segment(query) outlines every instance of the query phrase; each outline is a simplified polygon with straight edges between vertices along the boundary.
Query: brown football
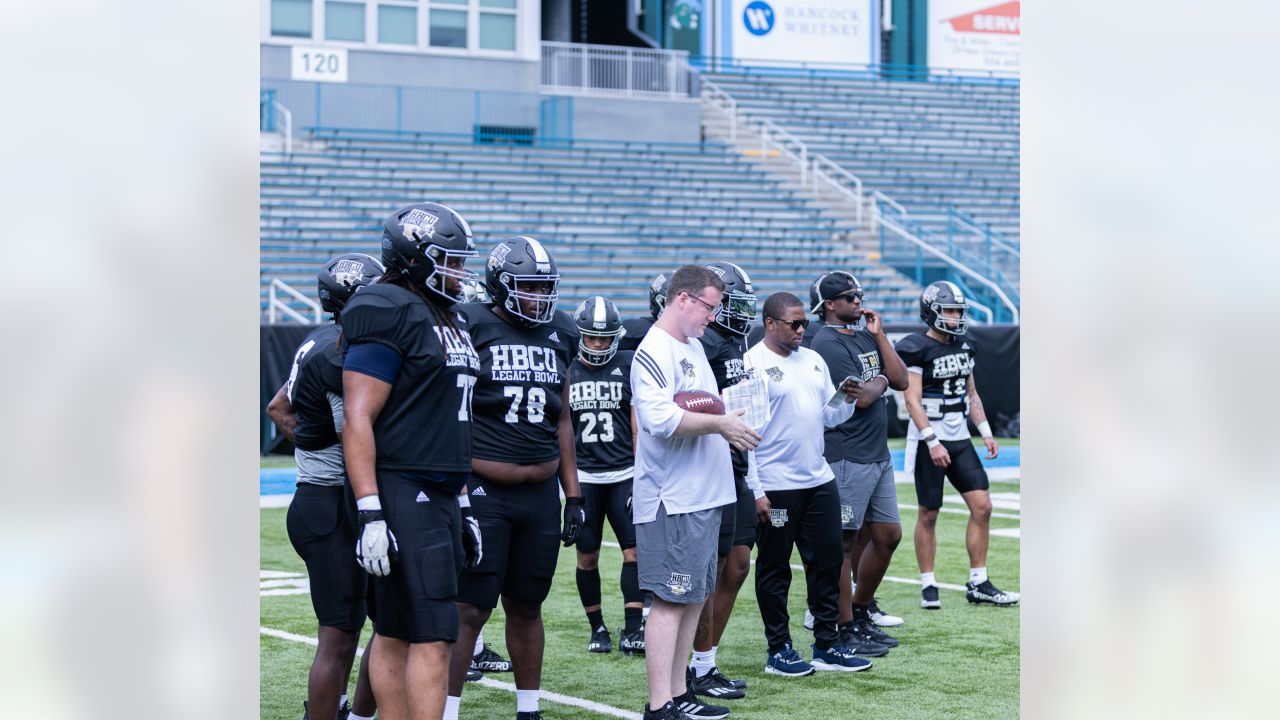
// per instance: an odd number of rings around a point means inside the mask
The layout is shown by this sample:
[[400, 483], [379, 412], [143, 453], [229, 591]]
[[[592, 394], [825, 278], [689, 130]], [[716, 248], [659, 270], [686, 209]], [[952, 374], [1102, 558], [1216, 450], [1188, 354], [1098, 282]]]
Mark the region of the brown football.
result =
[[691, 412], [721, 415], [725, 414], [725, 405], [719, 396], [702, 390], [678, 391], [674, 397], [674, 402], [683, 409]]

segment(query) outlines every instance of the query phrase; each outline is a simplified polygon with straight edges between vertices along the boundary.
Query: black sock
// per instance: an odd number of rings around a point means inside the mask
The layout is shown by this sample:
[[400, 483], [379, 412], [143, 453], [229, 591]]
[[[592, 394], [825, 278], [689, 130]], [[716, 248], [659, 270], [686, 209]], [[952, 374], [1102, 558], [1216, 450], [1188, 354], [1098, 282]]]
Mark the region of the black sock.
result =
[[624, 608], [625, 626], [625, 631], [629, 633], [638, 630], [642, 621], [643, 608], [636, 608], [629, 607]]
[[854, 624], [852, 621], [847, 623], [842, 623], [838, 625], [838, 631], [843, 634], [844, 633], [848, 633], [853, 631]]
[[[576, 569], [576, 582], [583, 608], [601, 605], [600, 575], [598, 569], [587, 570]], [[601, 614], [596, 610], [596, 620], [592, 621], [591, 631], [599, 627]]]
[[593, 632], [604, 625], [602, 610], [598, 609], [596, 610], [587, 612], [586, 614]]
[[862, 620], [870, 620], [869, 605], [861, 605], [853, 604], [853, 615], [855, 621]]
[[640, 603], [643, 602], [644, 597], [638, 582], [638, 566], [636, 562], [624, 562], [620, 574], [620, 588], [623, 598], [624, 604]]

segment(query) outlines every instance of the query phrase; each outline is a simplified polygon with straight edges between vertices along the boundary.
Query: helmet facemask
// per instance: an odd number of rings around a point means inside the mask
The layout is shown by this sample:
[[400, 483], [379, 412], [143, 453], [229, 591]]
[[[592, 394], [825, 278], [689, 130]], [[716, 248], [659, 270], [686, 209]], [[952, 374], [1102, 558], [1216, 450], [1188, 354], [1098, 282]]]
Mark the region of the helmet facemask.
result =
[[[503, 272], [498, 280], [507, 290], [503, 306], [505, 311], [531, 325], [545, 324], [554, 318], [555, 305], [559, 297], [558, 286], [560, 278], [559, 274], [514, 275]], [[532, 285], [545, 285], [550, 283], [550, 293], [537, 292], [528, 287]], [[520, 300], [532, 303], [534, 309], [529, 313], [525, 313]]]
[[[626, 333], [620, 326], [617, 330], [610, 332], [591, 331], [580, 329], [579, 351], [582, 361], [588, 364], [597, 366], [607, 364], [618, 352], [620, 338]], [[592, 349], [586, 343], [587, 337], [602, 337], [611, 339], [609, 343], [604, 349]]]
[[[929, 305], [934, 316], [933, 323], [934, 328], [944, 333], [955, 336], [966, 335], [968, 322], [967, 311], [967, 303], [950, 303], [934, 302]], [[958, 318], [948, 318], [943, 315], [943, 310], [957, 309], [961, 312]], [[957, 323], [954, 328], [948, 326], [948, 322]]]
[[732, 290], [724, 294], [719, 312], [713, 323], [731, 332], [745, 336], [758, 315], [758, 303], [756, 295], [736, 290]]
[[[451, 302], [465, 301], [465, 285], [477, 282], [478, 274], [461, 267], [466, 259], [477, 257], [478, 253], [473, 250], [452, 250], [433, 244], [428, 244], [423, 248], [423, 253], [430, 262], [411, 265], [408, 271], [411, 279], [425, 289]], [[458, 283], [457, 292], [451, 292], [448, 287], [448, 278], [456, 279]], [[450, 267], [454, 263], [458, 267]]]

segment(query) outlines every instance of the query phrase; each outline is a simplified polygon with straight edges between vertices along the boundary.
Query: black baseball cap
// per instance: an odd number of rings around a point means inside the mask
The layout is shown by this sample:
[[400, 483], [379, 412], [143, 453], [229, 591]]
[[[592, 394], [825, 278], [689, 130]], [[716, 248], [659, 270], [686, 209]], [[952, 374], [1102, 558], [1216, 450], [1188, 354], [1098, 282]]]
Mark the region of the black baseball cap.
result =
[[846, 271], [835, 270], [827, 272], [817, 278], [811, 286], [810, 298], [811, 306], [810, 313], [817, 315], [822, 315], [822, 304], [827, 300], [834, 298], [851, 290], [862, 293], [862, 286], [853, 274]]

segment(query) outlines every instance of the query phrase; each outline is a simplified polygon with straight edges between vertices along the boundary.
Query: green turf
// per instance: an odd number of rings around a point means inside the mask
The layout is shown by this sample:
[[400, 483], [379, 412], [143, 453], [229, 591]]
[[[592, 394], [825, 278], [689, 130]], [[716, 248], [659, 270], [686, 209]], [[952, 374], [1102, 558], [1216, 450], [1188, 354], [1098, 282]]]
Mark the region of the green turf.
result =
[[[1019, 701], [1019, 609], [969, 605], [961, 592], [941, 590], [943, 609], [931, 612], [919, 608], [919, 586], [885, 581], [877, 594], [883, 609], [906, 618], [906, 625], [889, 631], [903, 643], [886, 657], [875, 659], [873, 670], [857, 674], [821, 673], [806, 678], [785, 679], [763, 674], [765, 655], [762, 626], [754, 595], [754, 573], [742, 590], [717, 658], [723, 671], [750, 682], [747, 699], [723, 702], [733, 709], [732, 718], [744, 720], [851, 717], [892, 718], [1018, 717]], [[544, 608], [547, 643], [543, 688], [633, 711], [641, 710], [646, 698], [643, 658], [586, 654], [587, 629], [575, 589], [573, 549], [562, 549], [552, 592]], [[314, 649], [299, 643], [263, 636], [261, 640], [261, 718], [297, 720], [305, 694], [305, 680]], [[962, 585], [967, 579], [968, 559], [964, 548], [965, 514], [941, 513], [938, 522], [937, 576], [940, 582]], [[307, 594], [261, 598], [262, 626], [314, 637], [316, 629]], [[303, 566], [286, 539], [283, 509], [261, 510], [261, 553], [263, 570], [303, 571]], [[514, 696], [507, 691], [467, 684], [460, 715], [462, 719], [514, 718]], [[992, 536], [987, 567], [994, 582], [1005, 590], [1020, 590], [1019, 539]], [[606, 620], [617, 643], [622, 621], [621, 596], [617, 581], [621, 565], [620, 550], [605, 546], [601, 560]], [[912, 536], [916, 511], [902, 510], [904, 536], [888, 575], [918, 579]], [[812, 635], [802, 628], [804, 578], [796, 572], [790, 594], [793, 640], [807, 658]], [[545, 720], [594, 719], [607, 717], [543, 700]], [[502, 612], [498, 610], [485, 629], [486, 639], [505, 655]], [[900, 504], [915, 506], [911, 485], [898, 485]], [[992, 483], [992, 493], [1018, 492], [1018, 483]], [[995, 518], [992, 527], [1018, 527], [1019, 520]], [[491, 676], [511, 683], [510, 673]]]

